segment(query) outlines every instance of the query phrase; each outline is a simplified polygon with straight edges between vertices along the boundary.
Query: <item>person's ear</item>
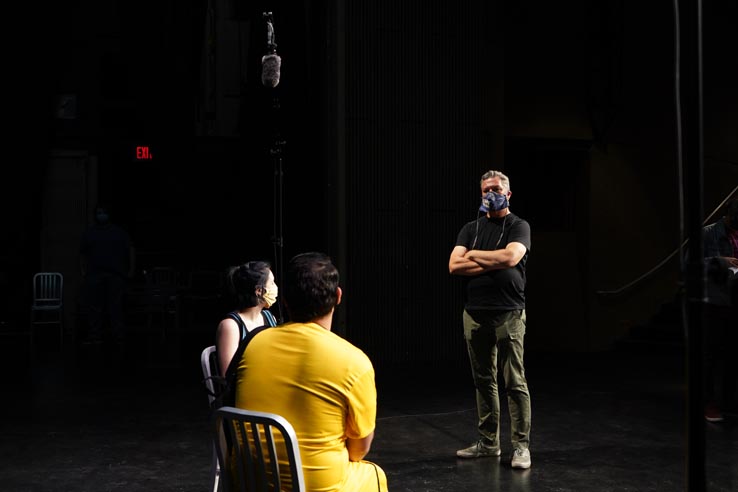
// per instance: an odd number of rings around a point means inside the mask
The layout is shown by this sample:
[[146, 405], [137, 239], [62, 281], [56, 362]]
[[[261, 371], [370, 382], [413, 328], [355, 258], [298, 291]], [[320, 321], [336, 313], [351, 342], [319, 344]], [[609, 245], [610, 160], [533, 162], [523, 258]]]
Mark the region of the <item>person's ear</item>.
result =
[[342, 289], [339, 287], [337, 287], [337, 291], [336, 292], [337, 296], [337, 300], [336, 305], [338, 305], [341, 303], [342, 295]]

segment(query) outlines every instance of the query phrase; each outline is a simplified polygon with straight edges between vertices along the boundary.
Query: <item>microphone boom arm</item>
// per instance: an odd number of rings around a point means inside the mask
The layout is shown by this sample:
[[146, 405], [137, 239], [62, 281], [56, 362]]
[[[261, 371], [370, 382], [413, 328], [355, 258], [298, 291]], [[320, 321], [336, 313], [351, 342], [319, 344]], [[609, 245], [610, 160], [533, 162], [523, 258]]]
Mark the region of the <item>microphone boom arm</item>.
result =
[[273, 22], [273, 16], [272, 12], [263, 12], [263, 16], [266, 20], [267, 26], [267, 46], [269, 54], [275, 54], [277, 46], [275, 39], [275, 34]]

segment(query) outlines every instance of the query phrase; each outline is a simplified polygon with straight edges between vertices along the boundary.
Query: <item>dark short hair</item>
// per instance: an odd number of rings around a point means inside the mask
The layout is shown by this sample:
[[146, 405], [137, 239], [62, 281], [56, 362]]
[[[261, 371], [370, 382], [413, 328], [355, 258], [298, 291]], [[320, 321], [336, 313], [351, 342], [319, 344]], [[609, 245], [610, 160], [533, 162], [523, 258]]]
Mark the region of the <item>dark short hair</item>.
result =
[[94, 213], [95, 212], [100, 209], [111, 215], [111, 208], [109, 203], [101, 200], [96, 203], [94, 208], [93, 209]]
[[260, 287], [264, 287], [267, 281], [269, 272], [271, 267], [269, 263], [264, 261], [250, 261], [241, 265], [230, 267], [227, 272], [228, 285], [230, 294], [233, 296], [237, 309], [241, 310], [250, 307], [258, 306], [260, 300], [255, 291]]
[[334, 308], [338, 300], [337, 295], [339, 280], [339, 272], [326, 254], [317, 252], [308, 252], [294, 256], [287, 266], [283, 283], [282, 294], [291, 320], [297, 322], [307, 322], [327, 314]]

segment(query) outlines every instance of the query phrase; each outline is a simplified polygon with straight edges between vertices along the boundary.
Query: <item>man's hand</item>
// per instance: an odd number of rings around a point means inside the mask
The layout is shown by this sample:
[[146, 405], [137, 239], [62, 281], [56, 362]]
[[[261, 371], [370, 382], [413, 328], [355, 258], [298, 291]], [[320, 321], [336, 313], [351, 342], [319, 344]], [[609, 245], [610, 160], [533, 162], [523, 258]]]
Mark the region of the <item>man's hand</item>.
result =
[[346, 445], [348, 452], [350, 461], [361, 461], [369, 452], [374, 435], [373, 431], [364, 438], [356, 439], [346, 438]]
[[466, 257], [467, 252], [468, 250], [462, 246], [456, 246], [452, 251], [449, 262], [449, 273], [456, 275], [474, 276], [484, 272], [484, 269], [476, 262]]

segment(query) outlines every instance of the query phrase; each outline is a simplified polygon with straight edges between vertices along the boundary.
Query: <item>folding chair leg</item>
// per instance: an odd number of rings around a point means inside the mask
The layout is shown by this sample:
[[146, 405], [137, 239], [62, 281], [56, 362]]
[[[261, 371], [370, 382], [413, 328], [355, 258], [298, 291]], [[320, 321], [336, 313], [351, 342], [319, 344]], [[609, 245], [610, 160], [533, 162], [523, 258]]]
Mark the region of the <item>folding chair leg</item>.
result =
[[217, 458], [217, 453], [214, 445], [213, 447], [213, 455], [212, 459], [211, 472], [213, 480], [213, 485], [212, 492], [220, 492], [220, 469], [219, 464]]

